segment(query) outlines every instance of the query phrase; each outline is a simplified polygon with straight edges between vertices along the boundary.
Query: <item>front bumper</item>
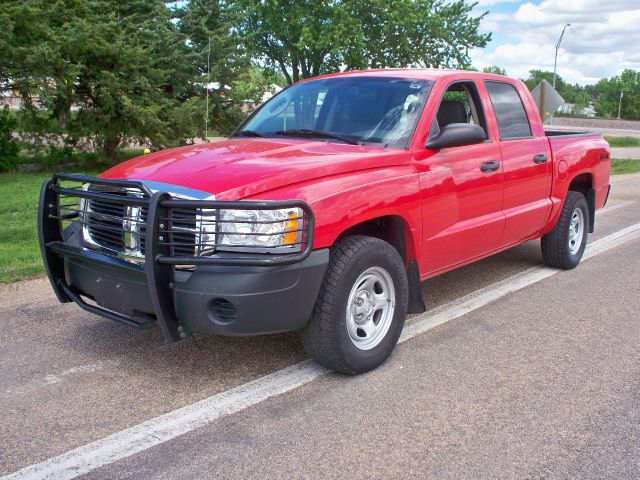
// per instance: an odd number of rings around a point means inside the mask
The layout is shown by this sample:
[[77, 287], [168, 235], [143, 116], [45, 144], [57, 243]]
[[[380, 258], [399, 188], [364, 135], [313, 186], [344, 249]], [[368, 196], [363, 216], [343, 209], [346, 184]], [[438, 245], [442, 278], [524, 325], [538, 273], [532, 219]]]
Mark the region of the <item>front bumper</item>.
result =
[[250, 261], [233, 254], [218, 256], [212, 261], [196, 257], [190, 270], [175, 269], [176, 258], [186, 263], [186, 259], [168, 256], [154, 238], [157, 228], [156, 223], [163, 205], [175, 202], [162, 194], [154, 194], [149, 201], [149, 224], [147, 228], [147, 256], [145, 264], [135, 264], [82, 246], [78, 229], [71, 227], [61, 232], [57, 208], [57, 194], [50, 181], [43, 185], [40, 200], [39, 223], [40, 246], [48, 277], [61, 303], [74, 301], [85, 310], [136, 328], [159, 326], [170, 343], [180, 341], [192, 333], [209, 333], [234, 336], [263, 334], [301, 329], [310, 318], [329, 259], [328, 249], [311, 250], [310, 245], [302, 254], [285, 258], [257, 256], [258, 261]]
[[[191, 271], [176, 271], [170, 290], [175, 316], [186, 333], [210, 333], [230, 336], [263, 334], [300, 329], [305, 325], [311, 314], [325, 271], [328, 260], [328, 249], [313, 251], [308, 258], [297, 264], [270, 267], [200, 266]], [[58, 283], [63, 282], [67, 290], [90, 299], [103, 309], [121, 314], [130, 320], [143, 324], [157, 317], [149, 290], [145, 268], [82, 249], [53, 245], [54, 251], [64, 257], [64, 279], [57, 279]]]

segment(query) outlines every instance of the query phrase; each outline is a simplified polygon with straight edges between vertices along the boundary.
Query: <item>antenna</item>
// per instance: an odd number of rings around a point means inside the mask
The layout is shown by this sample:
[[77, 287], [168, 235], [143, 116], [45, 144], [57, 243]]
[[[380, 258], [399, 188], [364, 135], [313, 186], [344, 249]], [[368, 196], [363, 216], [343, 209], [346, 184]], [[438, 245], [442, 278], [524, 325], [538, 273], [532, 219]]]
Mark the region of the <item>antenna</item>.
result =
[[209, 95], [210, 73], [210, 57], [211, 37], [209, 37], [208, 42], [207, 68], [206, 87], [206, 103], [205, 126], [205, 137], [208, 142], [208, 123], [209, 101]]

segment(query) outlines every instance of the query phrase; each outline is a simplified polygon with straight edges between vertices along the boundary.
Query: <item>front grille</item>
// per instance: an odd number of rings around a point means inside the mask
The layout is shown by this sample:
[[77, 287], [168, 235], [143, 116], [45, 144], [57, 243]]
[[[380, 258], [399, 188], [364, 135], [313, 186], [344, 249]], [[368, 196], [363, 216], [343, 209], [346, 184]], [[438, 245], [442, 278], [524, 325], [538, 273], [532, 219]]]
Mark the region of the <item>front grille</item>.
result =
[[176, 256], [192, 256], [197, 253], [196, 244], [197, 232], [196, 209], [176, 208], [170, 209], [168, 233], [171, 255]]
[[[313, 243], [313, 212], [307, 204], [298, 200], [270, 202], [262, 201], [217, 201], [214, 196], [201, 191], [155, 182], [95, 178], [74, 174], [58, 174], [47, 185], [46, 194], [53, 190], [57, 195], [57, 200], [46, 205], [46, 209], [56, 209], [46, 218], [57, 219], [64, 242], [77, 249], [77, 232], [81, 234], [82, 246], [142, 264], [151, 246], [146, 243], [147, 223], [154, 225], [153, 249], [158, 253], [153, 263], [172, 265], [176, 268], [192, 268], [198, 265], [264, 265], [291, 264], [307, 257], [311, 251]], [[150, 208], [157, 212], [154, 219], [149, 218]], [[267, 209], [278, 211], [275, 215], [266, 214]], [[241, 212], [236, 215], [229, 214], [233, 210]]]
[[[123, 204], [114, 201], [93, 199], [86, 201], [84, 229], [85, 240], [89, 245], [103, 249], [115, 254], [121, 254], [132, 259], [144, 260], [146, 252], [146, 231], [148, 207]], [[201, 237], [202, 223], [215, 221], [215, 215], [212, 211], [189, 208], [170, 208], [168, 212], [167, 224], [161, 229], [166, 238], [161, 243], [168, 245], [172, 256], [198, 256], [205, 245], [199, 240]], [[140, 198], [144, 196], [142, 192], [131, 188], [117, 188], [91, 185], [88, 190], [113, 195]]]
[[[85, 242], [91, 246], [106, 249], [109, 253], [127, 256], [133, 258], [143, 260], [145, 252], [145, 244], [144, 240], [146, 229], [146, 219], [147, 207], [120, 203], [106, 199], [92, 199], [86, 201], [83, 214], [84, 218], [84, 227], [83, 231]], [[112, 196], [138, 198], [144, 197], [144, 192], [134, 188], [113, 187], [101, 185], [89, 185], [88, 190], [92, 192], [104, 193]]]
[[146, 229], [147, 221], [148, 207], [144, 206], [145, 207], [140, 207], [140, 211], [139, 234], [139, 241], [141, 253], [144, 257], [146, 249]]
[[88, 203], [86, 217], [86, 231], [90, 241], [102, 247], [120, 252], [124, 252], [124, 231], [123, 224], [127, 206], [100, 200], [90, 200]]

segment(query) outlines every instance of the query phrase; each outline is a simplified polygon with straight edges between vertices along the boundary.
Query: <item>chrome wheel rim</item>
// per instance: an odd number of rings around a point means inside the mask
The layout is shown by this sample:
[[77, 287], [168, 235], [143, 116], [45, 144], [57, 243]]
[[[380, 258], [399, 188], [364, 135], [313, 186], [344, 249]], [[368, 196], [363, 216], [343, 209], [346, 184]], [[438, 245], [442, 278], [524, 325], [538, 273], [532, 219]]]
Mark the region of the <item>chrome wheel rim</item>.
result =
[[572, 255], [576, 255], [582, 245], [585, 225], [584, 224], [584, 212], [579, 208], [575, 208], [572, 214], [569, 227], [568, 244], [569, 250]]
[[346, 310], [346, 319], [348, 335], [354, 346], [361, 350], [369, 350], [375, 348], [385, 337], [392, 323], [395, 307], [395, 288], [390, 274], [384, 269], [380, 267], [370, 267], [361, 274], [353, 285], [349, 295]]

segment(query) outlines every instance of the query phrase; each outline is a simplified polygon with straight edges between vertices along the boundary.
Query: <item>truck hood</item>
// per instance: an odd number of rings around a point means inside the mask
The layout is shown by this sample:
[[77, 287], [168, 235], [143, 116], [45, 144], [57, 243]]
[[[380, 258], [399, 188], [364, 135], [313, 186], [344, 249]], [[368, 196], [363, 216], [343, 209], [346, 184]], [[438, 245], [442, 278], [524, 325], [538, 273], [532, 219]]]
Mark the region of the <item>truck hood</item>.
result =
[[410, 154], [405, 150], [353, 145], [302, 139], [252, 139], [234, 139], [218, 142], [171, 149], [135, 158], [114, 167], [102, 174], [103, 178], [131, 179], [160, 182], [203, 191], [214, 195], [221, 200], [234, 200], [255, 195], [291, 184], [328, 176], [366, 169], [372, 169], [408, 163]]

